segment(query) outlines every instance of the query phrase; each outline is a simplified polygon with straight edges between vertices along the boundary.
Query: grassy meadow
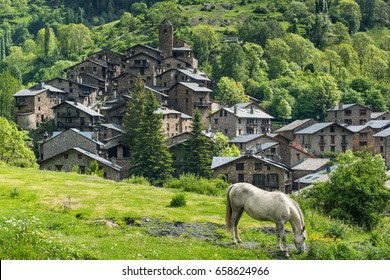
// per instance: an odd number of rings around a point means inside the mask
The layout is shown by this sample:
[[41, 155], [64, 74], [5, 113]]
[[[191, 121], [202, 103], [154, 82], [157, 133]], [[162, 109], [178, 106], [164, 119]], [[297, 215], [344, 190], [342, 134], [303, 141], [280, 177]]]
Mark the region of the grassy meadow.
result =
[[[244, 214], [239, 226], [243, 243], [239, 245], [232, 245], [224, 229], [225, 209], [225, 196], [209, 196], [186, 192], [186, 207], [170, 207], [171, 198], [181, 190], [155, 187], [124, 182], [119, 183], [90, 176], [68, 173], [16, 168], [2, 165], [0, 171], [0, 259], [101, 259], [106, 260], [175, 259], [179, 260], [194, 259], [284, 259], [283, 255], [278, 251], [272, 223], [255, 221]], [[292, 246], [290, 259], [390, 259], [390, 223], [387, 217], [379, 228], [372, 232], [366, 232], [329, 219], [305, 207], [304, 201], [300, 199], [305, 216], [308, 233], [307, 250], [304, 254], [298, 255]], [[292, 233], [287, 235], [288, 244], [292, 245]], [[287, 230], [291, 230], [288, 224]]]

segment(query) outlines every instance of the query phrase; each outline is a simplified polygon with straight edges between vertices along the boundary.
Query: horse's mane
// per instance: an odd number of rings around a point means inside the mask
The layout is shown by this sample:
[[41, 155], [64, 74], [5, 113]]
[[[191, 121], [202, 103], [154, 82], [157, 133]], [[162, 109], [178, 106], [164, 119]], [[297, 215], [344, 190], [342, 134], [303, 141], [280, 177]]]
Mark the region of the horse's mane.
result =
[[305, 227], [304, 220], [302, 212], [297, 202], [294, 200], [290, 198], [290, 200], [291, 200], [293, 204], [296, 208], [298, 212], [302, 228], [303, 230]]

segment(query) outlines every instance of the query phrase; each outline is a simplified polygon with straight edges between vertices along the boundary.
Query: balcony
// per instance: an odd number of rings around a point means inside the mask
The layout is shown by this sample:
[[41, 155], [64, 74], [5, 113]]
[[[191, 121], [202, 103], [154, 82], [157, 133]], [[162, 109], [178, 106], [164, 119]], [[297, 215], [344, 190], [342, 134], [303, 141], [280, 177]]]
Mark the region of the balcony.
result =
[[246, 126], [248, 128], [257, 128], [258, 126], [258, 124], [256, 123], [247, 123]]
[[142, 63], [132, 63], [128, 66], [131, 68], [148, 68], [150, 67], [150, 63], [149, 62], [146, 62]]
[[19, 102], [15, 102], [15, 107], [20, 107], [27, 106], [28, 105], [26, 101], [17, 101]]
[[60, 117], [79, 117], [79, 112], [61, 112], [57, 113], [57, 116]]

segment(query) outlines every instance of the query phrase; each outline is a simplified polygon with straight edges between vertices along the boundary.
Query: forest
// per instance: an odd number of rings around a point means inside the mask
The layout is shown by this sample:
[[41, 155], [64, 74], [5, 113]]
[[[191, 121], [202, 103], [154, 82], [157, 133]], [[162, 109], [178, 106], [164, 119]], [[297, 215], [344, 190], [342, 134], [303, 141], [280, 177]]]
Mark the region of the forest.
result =
[[175, 37], [185, 40], [193, 47], [201, 69], [213, 79], [214, 99], [229, 104], [245, 99], [247, 95], [257, 98], [266, 109], [278, 120], [313, 118], [320, 121], [324, 119], [326, 109], [340, 101], [373, 106], [375, 111], [387, 111], [389, 105], [388, 100], [390, 76], [390, 0], [317, 0], [295, 1], [279, 0], [275, 1], [261, 0], [214, 0], [209, 2], [181, 0], [176, 1], [90, 0], [83, 1], [45, 0], [0, 0], [0, 116], [12, 117], [13, 94], [21, 88], [62, 75], [62, 70], [80, 61], [90, 53], [104, 48], [122, 53], [126, 49], [138, 43], [158, 47], [157, 25], [166, 17], [174, 24]]

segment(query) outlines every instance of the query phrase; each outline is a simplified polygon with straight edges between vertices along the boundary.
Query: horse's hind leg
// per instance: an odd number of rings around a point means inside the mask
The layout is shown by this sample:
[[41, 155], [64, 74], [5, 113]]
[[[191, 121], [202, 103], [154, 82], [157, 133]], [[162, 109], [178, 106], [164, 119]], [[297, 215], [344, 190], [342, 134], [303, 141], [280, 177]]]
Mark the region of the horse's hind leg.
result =
[[238, 229], [238, 224], [241, 217], [243, 213], [243, 209], [238, 209], [240, 210], [234, 209], [233, 208], [231, 219], [231, 226], [232, 224], [231, 232], [233, 240], [234, 243], [238, 243], [242, 242], [239, 236]]

